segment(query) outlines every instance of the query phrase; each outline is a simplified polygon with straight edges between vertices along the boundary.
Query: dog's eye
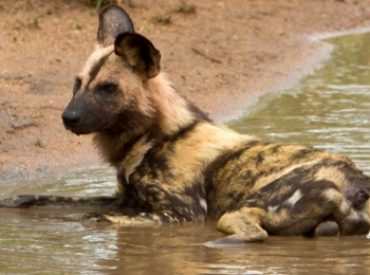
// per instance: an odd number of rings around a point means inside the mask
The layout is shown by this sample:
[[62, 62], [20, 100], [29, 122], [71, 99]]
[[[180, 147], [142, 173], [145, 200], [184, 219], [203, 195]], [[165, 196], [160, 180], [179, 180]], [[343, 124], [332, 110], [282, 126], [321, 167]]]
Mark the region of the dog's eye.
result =
[[77, 77], [75, 80], [73, 87], [73, 95], [74, 95], [80, 90], [82, 82], [80, 78]]
[[110, 82], [104, 82], [98, 85], [97, 84], [96, 91], [99, 93], [105, 95], [111, 95], [117, 92], [118, 90], [118, 85], [116, 83]]

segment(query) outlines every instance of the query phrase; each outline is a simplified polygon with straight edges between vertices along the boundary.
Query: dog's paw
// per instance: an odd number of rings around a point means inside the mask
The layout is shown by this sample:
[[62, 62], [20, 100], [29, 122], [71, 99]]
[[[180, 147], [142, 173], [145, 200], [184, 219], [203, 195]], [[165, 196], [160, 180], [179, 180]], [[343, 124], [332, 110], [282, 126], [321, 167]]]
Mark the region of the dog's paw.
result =
[[91, 212], [86, 214], [85, 213], [82, 217], [83, 222], [84, 221], [95, 222], [99, 223], [103, 222], [107, 223], [111, 223], [106, 217], [106, 215], [102, 213], [95, 212]]
[[5, 200], [0, 200], [0, 208], [26, 208], [39, 203], [40, 201], [40, 197], [35, 195], [20, 195], [15, 197], [4, 199]]

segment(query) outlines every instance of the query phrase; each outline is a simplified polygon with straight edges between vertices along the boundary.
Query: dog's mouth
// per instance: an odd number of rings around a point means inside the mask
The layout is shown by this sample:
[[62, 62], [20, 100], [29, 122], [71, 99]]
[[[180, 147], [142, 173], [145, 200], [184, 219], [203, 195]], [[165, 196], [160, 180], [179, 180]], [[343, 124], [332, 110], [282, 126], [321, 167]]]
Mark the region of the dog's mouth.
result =
[[86, 123], [82, 117], [81, 116], [79, 112], [67, 110], [63, 112], [62, 117], [63, 123], [65, 128], [73, 133], [77, 135], [89, 134], [93, 132], [94, 130], [92, 126], [95, 124], [91, 123]]
[[66, 130], [68, 130], [77, 135], [80, 135], [89, 134], [93, 132], [90, 128], [89, 130], [90, 127], [87, 127], [83, 125], [79, 120], [79, 122], [75, 122], [71, 123], [72, 122], [67, 122], [64, 120], [63, 119], [63, 123]]
[[84, 135], [89, 134], [92, 132], [87, 130], [86, 129], [76, 128], [75, 128], [67, 126], [65, 126], [66, 129], [77, 135]]

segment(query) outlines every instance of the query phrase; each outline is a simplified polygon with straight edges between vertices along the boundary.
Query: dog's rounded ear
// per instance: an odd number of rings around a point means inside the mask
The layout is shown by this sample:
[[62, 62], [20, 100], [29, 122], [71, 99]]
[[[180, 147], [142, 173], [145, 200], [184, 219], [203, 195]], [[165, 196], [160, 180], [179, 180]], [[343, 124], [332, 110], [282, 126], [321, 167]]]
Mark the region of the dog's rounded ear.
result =
[[115, 45], [114, 46], [116, 54], [123, 58], [123, 59], [132, 69], [135, 73], [146, 79], [152, 78], [159, 74], [160, 70], [160, 60], [161, 56], [160, 53], [148, 39], [141, 35], [136, 33], [123, 33], [118, 35], [115, 41]]
[[134, 31], [134, 26], [132, 21], [128, 14], [120, 7], [116, 5], [112, 4], [105, 7], [100, 11], [99, 16], [99, 23], [97, 35], [97, 40], [100, 45], [106, 46], [112, 44], [120, 33], [126, 33], [124, 32], [133, 33]]

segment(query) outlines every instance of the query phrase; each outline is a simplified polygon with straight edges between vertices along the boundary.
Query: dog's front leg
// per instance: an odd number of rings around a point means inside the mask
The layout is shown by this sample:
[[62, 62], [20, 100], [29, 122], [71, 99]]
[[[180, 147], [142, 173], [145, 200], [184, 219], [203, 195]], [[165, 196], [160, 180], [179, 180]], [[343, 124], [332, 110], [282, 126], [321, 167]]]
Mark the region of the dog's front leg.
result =
[[217, 222], [217, 228], [221, 231], [230, 235], [215, 241], [211, 241], [204, 244], [211, 247], [214, 246], [229, 244], [243, 243], [248, 242], [258, 242], [266, 240], [268, 237], [268, 233], [261, 227], [262, 219], [265, 214], [265, 210], [258, 208], [254, 208], [244, 207], [235, 211], [225, 213]]
[[38, 195], [26, 194], [0, 200], [0, 208], [26, 208], [38, 206], [61, 206], [82, 207], [101, 208], [101, 207], [110, 209], [117, 208], [121, 201], [114, 197], [103, 196], [99, 197], [81, 198], [69, 197], [50, 195]]
[[98, 221], [106, 221], [116, 225], [123, 226], [148, 226], [184, 222], [185, 219], [173, 214], [168, 211], [154, 212], [147, 212], [143, 211], [132, 215], [118, 213], [100, 214], [96, 217]]

